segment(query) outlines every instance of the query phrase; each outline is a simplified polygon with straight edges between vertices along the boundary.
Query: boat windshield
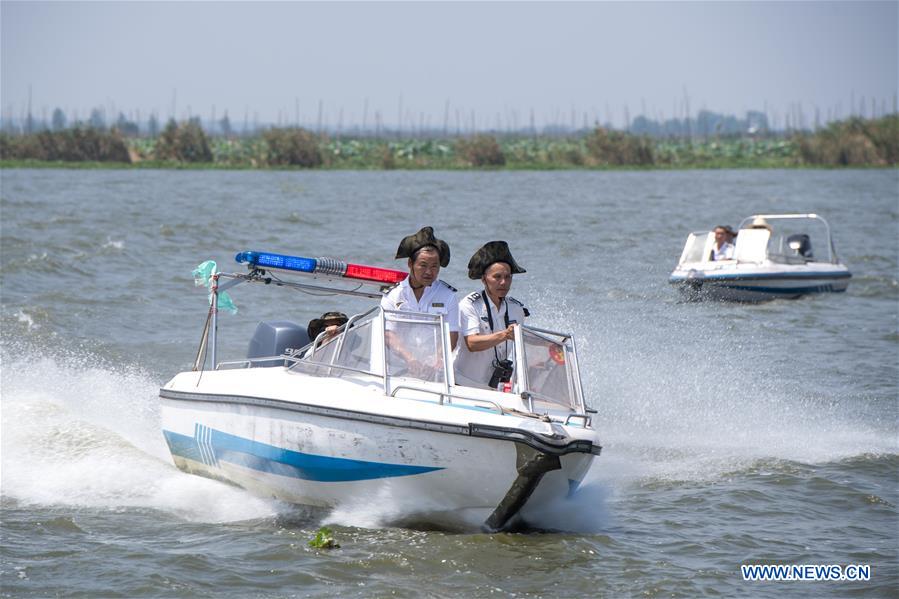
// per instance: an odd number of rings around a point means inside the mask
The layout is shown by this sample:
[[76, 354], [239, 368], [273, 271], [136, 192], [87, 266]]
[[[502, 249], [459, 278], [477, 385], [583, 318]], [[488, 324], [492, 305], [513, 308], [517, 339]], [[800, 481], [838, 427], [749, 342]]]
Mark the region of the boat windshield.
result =
[[692, 263], [703, 262], [707, 260], [709, 256], [712, 244], [714, 243], [714, 232], [694, 232], [689, 235], [681, 257], [680, 263]]
[[[352, 319], [348, 322], [344, 331], [332, 338], [320, 337], [315, 348], [304, 356], [304, 372], [325, 376], [338, 377], [366, 374], [382, 377], [386, 368], [387, 376], [408, 378], [444, 384], [448, 381], [441, 316], [419, 313], [372, 310], [368, 313]], [[383, 314], [383, 338], [381, 332], [379, 313]]]
[[[470, 389], [451, 391], [452, 382], [451, 365], [447, 358], [448, 339], [444, 337], [444, 323], [441, 316], [421, 313], [374, 310], [367, 314], [352, 318], [344, 331], [331, 338], [319, 337], [315, 351], [308, 351], [300, 361], [304, 372], [321, 376], [345, 378], [366, 375], [381, 378], [388, 392], [397, 385], [413, 389], [416, 381], [446, 385], [446, 396], [455, 397], [457, 392], [464, 396], [470, 395]], [[521, 325], [516, 340], [520, 343], [521, 351], [515, 351], [514, 393], [529, 397], [531, 411], [539, 413], [566, 412], [582, 412], [584, 406], [574, 344], [569, 335]]]
[[545, 331], [537, 331], [522, 326], [523, 355], [526, 365], [526, 387], [533, 399], [533, 409], [538, 412], [555, 410], [578, 411], [580, 383], [577, 371], [575, 354], [570, 338]]
[[[304, 371], [322, 376], [344, 377], [359, 374], [381, 375], [377, 360], [373, 360], [372, 350], [373, 318], [370, 313], [354, 317], [340, 334], [330, 337], [323, 335], [317, 340], [315, 350], [306, 354], [304, 361], [321, 367], [306, 367]], [[329, 368], [325, 366], [336, 366], [339, 368]]]
[[442, 331], [442, 319], [438, 316], [429, 314], [405, 312], [384, 311], [385, 341], [387, 375], [392, 376], [408, 377], [431, 382], [446, 383], [446, 364]]
[[772, 261], [790, 263], [803, 263], [811, 261], [831, 261], [830, 243], [822, 226], [815, 227], [813, 221], [794, 220], [790, 221], [785, 220], [781, 221], [773, 221], [775, 229], [767, 248], [769, 257]]

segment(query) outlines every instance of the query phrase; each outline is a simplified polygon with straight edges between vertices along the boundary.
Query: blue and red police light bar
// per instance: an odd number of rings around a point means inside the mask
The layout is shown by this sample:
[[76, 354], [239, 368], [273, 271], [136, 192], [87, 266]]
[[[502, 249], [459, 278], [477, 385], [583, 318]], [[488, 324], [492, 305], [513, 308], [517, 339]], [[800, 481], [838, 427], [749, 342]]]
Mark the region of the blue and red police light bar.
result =
[[310, 258], [290, 256], [265, 252], [246, 251], [237, 254], [234, 259], [239, 263], [246, 263], [255, 267], [284, 270], [308, 274], [314, 274], [330, 276], [339, 276], [345, 278], [369, 282], [388, 284], [398, 283], [407, 277], [408, 273], [391, 269], [348, 263], [330, 258]]

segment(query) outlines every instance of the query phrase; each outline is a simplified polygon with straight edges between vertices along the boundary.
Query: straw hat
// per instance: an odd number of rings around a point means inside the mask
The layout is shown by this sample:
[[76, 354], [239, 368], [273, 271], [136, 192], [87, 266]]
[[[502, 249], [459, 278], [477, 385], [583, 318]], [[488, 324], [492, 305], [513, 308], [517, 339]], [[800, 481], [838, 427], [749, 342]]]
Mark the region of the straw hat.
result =
[[760, 216], [756, 216], [748, 228], [753, 229], [766, 229], [770, 232], [772, 229], [771, 225], [767, 221], [767, 220]]

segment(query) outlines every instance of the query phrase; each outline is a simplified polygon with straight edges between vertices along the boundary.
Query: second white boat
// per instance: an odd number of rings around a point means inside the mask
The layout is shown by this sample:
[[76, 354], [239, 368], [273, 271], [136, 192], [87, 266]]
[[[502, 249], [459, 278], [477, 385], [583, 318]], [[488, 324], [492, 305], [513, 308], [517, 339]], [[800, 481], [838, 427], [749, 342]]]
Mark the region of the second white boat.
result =
[[[745, 218], [738, 231], [732, 259], [713, 261], [714, 232], [694, 232], [689, 235], [677, 266], [668, 280], [689, 299], [705, 299], [756, 302], [779, 298], [796, 298], [807, 294], [846, 291], [851, 275], [847, 267], [839, 261], [833, 243], [829, 225], [823, 218], [815, 214], [759, 214]], [[752, 225], [763, 222], [767, 225]]]

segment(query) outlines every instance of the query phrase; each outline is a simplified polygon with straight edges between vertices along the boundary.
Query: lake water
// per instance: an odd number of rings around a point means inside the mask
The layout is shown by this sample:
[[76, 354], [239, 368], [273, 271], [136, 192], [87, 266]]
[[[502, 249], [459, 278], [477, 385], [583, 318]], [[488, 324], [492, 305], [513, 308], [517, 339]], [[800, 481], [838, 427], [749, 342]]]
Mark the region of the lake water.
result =
[[[899, 263], [899, 171], [481, 172], [292, 172], [5, 170], [0, 175], [2, 374], [2, 552], [0, 594], [5, 597], [90, 596], [156, 597], [455, 596], [488, 597], [899, 596]], [[440, 277], [466, 292], [476, 288], [466, 277], [467, 258], [485, 241], [505, 238], [527, 273], [515, 277], [513, 294], [530, 306], [533, 325], [574, 331], [580, 348], [585, 388], [605, 445], [582, 489], [564, 509], [546, 515], [534, 532], [490, 535], [392, 528], [382, 524], [392, 506], [316, 513], [175, 470], [159, 429], [158, 388], [175, 373], [191, 366], [206, 314], [206, 292], [193, 286], [191, 269], [210, 258], [223, 270], [242, 270], [232, 260], [237, 251], [253, 249], [403, 268], [391, 259], [401, 238], [427, 224], [449, 243], [454, 257]], [[682, 302], [666, 282], [689, 231], [738, 221], [754, 212], [816, 212], [830, 219], [837, 251], [854, 275], [847, 293], [752, 305]], [[257, 321], [281, 317], [303, 323], [329, 309], [361, 313], [370, 303], [354, 298], [324, 298], [243, 286], [232, 293], [240, 313], [221, 316], [222, 359], [241, 357]], [[753, 564], [870, 564], [870, 582], [744, 582], [739, 566]], [[332, 527], [340, 550], [312, 550], [306, 543], [323, 523]]]

